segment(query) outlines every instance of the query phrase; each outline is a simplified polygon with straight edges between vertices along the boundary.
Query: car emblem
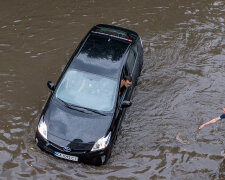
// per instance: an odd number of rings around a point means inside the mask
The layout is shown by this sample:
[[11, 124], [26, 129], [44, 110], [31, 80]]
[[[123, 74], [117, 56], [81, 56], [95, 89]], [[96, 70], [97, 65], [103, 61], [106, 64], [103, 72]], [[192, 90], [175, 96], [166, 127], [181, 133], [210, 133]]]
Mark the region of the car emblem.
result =
[[69, 147], [65, 147], [63, 148], [64, 152], [71, 152], [71, 148]]

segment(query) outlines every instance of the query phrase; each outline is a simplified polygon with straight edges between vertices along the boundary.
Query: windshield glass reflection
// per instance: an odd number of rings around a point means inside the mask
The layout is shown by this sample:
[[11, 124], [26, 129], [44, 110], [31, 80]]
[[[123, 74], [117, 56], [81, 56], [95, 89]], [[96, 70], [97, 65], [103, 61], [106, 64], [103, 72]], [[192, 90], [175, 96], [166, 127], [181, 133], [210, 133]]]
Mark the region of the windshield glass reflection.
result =
[[68, 103], [82, 107], [88, 108], [100, 111], [111, 111], [114, 105], [114, 103], [116, 95], [116, 89], [117, 85], [116, 81], [105, 77], [73, 69], [67, 71], [56, 92], [56, 97]]

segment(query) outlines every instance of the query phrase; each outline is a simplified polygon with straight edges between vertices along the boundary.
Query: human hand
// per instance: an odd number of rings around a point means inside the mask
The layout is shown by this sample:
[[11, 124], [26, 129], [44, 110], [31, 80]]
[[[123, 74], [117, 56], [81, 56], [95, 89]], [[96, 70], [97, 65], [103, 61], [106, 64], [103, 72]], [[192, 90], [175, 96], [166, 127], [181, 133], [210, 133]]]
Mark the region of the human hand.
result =
[[205, 125], [206, 124], [202, 124], [199, 128], [199, 130], [203, 128]]

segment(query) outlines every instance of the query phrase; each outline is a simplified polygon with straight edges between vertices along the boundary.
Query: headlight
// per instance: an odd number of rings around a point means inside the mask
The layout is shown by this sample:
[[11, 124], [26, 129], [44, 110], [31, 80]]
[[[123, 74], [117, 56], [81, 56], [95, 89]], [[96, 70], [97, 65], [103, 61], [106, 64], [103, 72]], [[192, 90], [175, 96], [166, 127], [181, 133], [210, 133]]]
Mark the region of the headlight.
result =
[[47, 139], [47, 126], [44, 120], [43, 121], [43, 116], [42, 116], [38, 126], [38, 130], [41, 135], [46, 139]]
[[103, 137], [97, 140], [97, 142], [96, 142], [91, 150], [92, 151], [102, 150], [103, 149], [107, 147], [109, 143], [111, 136], [111, 132], [105, 137]]

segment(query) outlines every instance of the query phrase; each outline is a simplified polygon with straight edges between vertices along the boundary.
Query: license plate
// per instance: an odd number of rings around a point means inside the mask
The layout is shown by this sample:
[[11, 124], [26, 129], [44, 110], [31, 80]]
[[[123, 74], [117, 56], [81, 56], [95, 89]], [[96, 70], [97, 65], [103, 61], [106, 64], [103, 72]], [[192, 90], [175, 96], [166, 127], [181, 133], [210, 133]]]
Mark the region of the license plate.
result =
[[69, 160], [74, 161], [78, 161], [78, 157], [74, 156], [72, 156], [64, 154], [58, 152], [54, 152], [54, 156], [58, 157]]

